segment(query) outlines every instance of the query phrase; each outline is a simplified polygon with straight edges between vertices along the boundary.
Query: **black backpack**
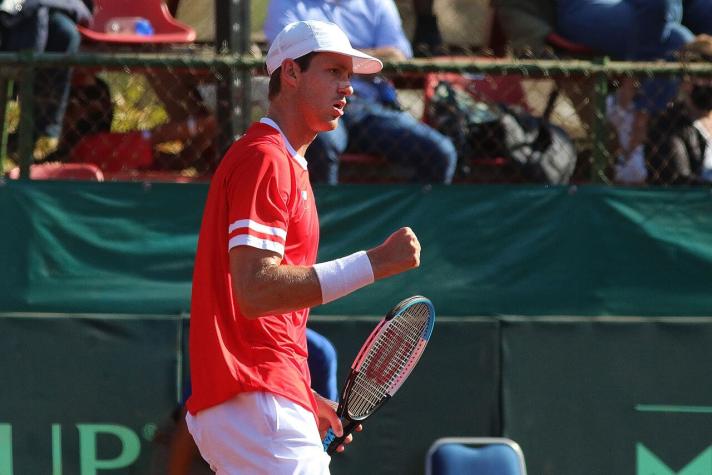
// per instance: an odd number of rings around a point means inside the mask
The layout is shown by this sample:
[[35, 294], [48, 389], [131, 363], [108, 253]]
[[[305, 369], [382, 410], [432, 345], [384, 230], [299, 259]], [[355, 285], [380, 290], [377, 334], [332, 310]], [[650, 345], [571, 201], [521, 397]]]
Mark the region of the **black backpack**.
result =
[[461, 169], [467, 169], [467, 161], [471, 158], [494, 158], [503, 157], [509, 160], [525, 180], [553, 184], [567, 184], [573, 174], [576, 163], [576, 152], [574, 143], [565, 130], [540, 117], [536, 117], [519, 107], [505, 104], [480, 101], [467, 92], [446, 80], [440, 80], [435, 88], [427, 111], [431, 125], [451, 139], [458, 151]]

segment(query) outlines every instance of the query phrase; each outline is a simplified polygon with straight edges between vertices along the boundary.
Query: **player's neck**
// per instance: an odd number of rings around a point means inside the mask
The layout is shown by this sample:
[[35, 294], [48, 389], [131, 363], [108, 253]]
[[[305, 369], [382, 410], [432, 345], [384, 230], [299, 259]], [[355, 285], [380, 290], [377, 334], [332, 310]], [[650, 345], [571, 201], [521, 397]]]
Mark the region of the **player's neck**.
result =
[[284, 107], [280, 102], [273, 102], [269, 107], [266, 116], [271, 119], [278, 125], [290, 144], [301, 156], [305, 155], [307, 148], [315, 138], [316, 134], [305, 126], [304, 120], [297, 115], [293, 107]]

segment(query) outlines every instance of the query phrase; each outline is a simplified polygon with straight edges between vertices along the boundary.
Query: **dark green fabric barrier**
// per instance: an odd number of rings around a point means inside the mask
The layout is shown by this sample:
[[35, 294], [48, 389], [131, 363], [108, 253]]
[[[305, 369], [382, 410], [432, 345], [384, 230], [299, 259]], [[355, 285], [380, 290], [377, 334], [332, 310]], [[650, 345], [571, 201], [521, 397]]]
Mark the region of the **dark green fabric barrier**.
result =
[[349, 249], [378, 244], [394, 226], [410, 225], [423, 242], [422, 267], [417, 271], [399, 276], [316, 311], [339, 314], [367, 312], [373, 302], [388, 302], [412, 292], [431, 296], [442, 315], [709, 315], [712, 304], [709, 284], [712, 280], [712, 197], [708, 190], [629, 190], [606, 188], [530, 188], [488, 186], [478, 187], [457, 186], [421, 190], [414, 188], [348, 188], [319, 195], [322, 213], [322, 258], [332, 258]]
[[665, 475], [712, 474], [712, 369], [712, 318], [671, 318], [663, 320], [647, 319], [567, 320], [519, 319], [503, 321], [503, 405], [505, 434], [518, 441], [527, 457], [529, 473], [543, 475], [577, 474], [584, 475], [612, 474]]
[[0, 264], [3, 270], [0, 281], [4, 290], [0, 296], [0, 309], [4, 311], [96, 312], [180, 314], [189, 311], [191, 278], [198, 229], [206, 191], [205, 186], [189, 186], [61, 182], [37, 182], [23, 183], [7, 182], [0, 190]]
[[[401, 186], [343, 186], [316, 188], [322, 224], [321, 261], [378, 244], [396, 227], [410, 225], [419, 236], [423, 247], [422, 268], [375, 285], [319, 309], [314, 313], [346, 315], [371, 315], [384, 310], [403, 297], [419, 292], [432, 298], [442, 315], [708, 315], [712, 306], [712, 196], [708, 189], [645, 189], [466, 186], [435, 187]], [[175, 314], [189, 311], [192, 264], [206, 190], [206, 185], [158, 184], [7, 182], [0, 186], [0, 282], [0, 311], [102, 312]]]
[[89, 475], [109, 473], [134, 474], [165, 473], [162, 467], [153, 469], [166, 442], [158, 437], [172, 425], [172, 411], [176, 408], [180, 331], [179, 317], [117, 316], [26, 315], [22, 316], [0, 316], [0, 374], [3, 382], [0, 394], [0, 475], [42, 474], [68, 474]]
[[[0, 315], [0, 372], [3, 376], [3, 389], [0, 393], [0, 475], [49, 474], [166, 474], [169, 439], [180, 389], [186, 344], [185, 333], [187, 319], [178, 317], [73, 315]], [[420, 363], [399, 393], [372, 418], [346, 454], [333, 457], [332, 472], [344, 475], [371, 473], [412, 475], [422, 473], [425, 452], [432, 441], [441, 436], [496, 433], [500, 431], [499, 321], [483, 318], [439, 318], [431, 342]], [[335, 317], [316, 317], [310, 326], [333, 341], [339, 356], [339, 385], [360, 346], [377, 322], [377, 318]], [[454, 350], [462, 361], [453, 365]]]

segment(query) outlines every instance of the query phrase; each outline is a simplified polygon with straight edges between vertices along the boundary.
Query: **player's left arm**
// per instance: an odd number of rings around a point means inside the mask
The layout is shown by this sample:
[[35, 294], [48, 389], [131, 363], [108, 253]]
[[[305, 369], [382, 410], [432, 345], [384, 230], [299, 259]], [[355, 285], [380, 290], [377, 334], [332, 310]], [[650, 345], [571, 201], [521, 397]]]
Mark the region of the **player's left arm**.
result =
[[329, 302], [372, 282], [416, 268], [420, 263], [420, 245], [411, 228], [400, 228], [393, 233], [381, 244], [363, 253], [363, 251], [315, 266], [282, 265], [282, 256], [277, 252], [245, 245], [233, 247], [229, 252], [229, 264], [233, 295], [242, 314], [248, 318], [257, 318], [265, 315], [288, 312]]
[[321, 287], [317, 276], [312, 266], [281, 265], [282, 256], [278, 253], [249, 246], [237, 246], [230, 250], [229, 257], [233, 294], [243, 315], [249, 318], [256, 318], [263, 315], [288, 312], [321, 304]]
[[361, 50], [366, 53], [376, 57], [384, 61], [400, 61], [408, 59], [403, 52], [399, 48], [395, 46], [381, 46], [383, 47], [371, 48], [365, 48]]

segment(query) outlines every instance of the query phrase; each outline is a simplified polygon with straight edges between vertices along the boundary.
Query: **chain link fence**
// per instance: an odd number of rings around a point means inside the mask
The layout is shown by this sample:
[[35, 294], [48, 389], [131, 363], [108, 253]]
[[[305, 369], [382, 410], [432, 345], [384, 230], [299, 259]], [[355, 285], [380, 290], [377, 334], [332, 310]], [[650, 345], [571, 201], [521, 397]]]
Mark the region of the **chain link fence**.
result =
[[[704, 149], [685, 150], [685, 133], [703, 129], [699, 119], [705, 115], [688, 100], [697, 86], [704, 85], [712, 73], [712, 66], [702, 63], [623, 63], [603, 61], [438, 57], [386, 64], [385, 76], [397, 86], [396, 106], [440, 133], [455, 146], [458, 158], [453, 183], [613, 183], [630, 185], [706, 183], [712, 175], [712, 163], [705, 162]], [[8, 177], [85, 177], [108, 180], [158, 180], [185, 181], [208, 180], [231, 140], [219, 111], [230, 110], [238, 136], [250, 122], [262, 117], [267, 107], [267, 82], [261, 58], [230, 56], [201, 51], [167, 53], [85, 54], [70, 56], [25, 53], [0, 55], [0, 111], [4, 116], [0, 149], [3, 171]], [[407, 160], [390, 162], [382, 155], [347, 152], [341, 158], [338, 181], [342, 183], [403, 182], [427, 182]], [[36, 126], [52, 98], [37, 96], [37, 86], [51, 83], [54, 73], [71, 67], [72, 86], [58, 137], [43, 137]], [[388, 135], [373, 138], [382, 150], [409, 151], [412, 163], [428, 164], [431, 158], [425, 150], [416, 150]]]

